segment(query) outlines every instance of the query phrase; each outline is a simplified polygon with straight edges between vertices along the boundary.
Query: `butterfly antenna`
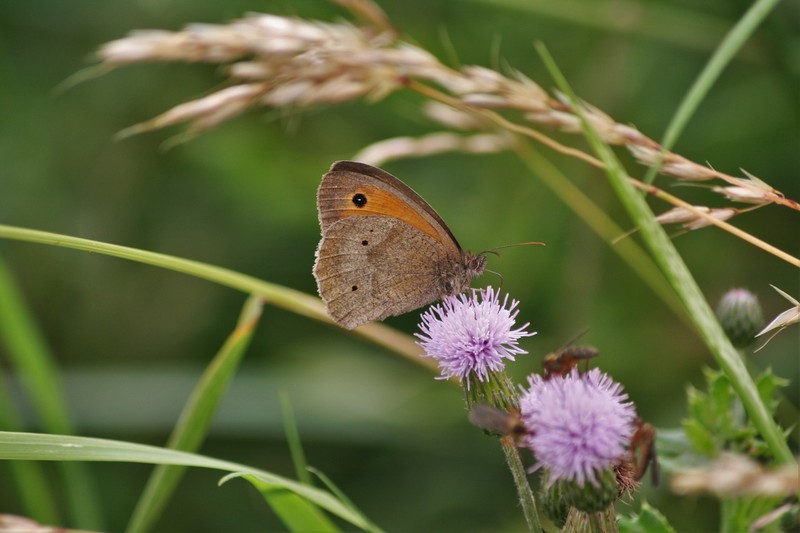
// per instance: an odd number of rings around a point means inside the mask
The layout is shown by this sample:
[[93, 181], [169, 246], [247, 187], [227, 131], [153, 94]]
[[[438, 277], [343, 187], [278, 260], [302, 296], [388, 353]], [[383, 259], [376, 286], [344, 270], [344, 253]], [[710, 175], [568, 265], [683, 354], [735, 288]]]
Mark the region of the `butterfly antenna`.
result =
[[493, 253], [497, 254], [496, 250], [514, 247], [539, 245], [545, 246], [545, 243], [541, 242], [536, 242], [532, 241], [530, 242], [525, 242], [513, 244], [503, 245], [487, 250], [481, 253]]
[[555, 351], [562, 351], [572, 345], [582, 337], [588, 333], [589, 329], [588, 327], [574, 336]]
[[536, 242], [532, 241], [530, 242], [526, 242], [513, 244], [503, 245], [490, 249], [482, 251], [477, 255], [493, 254], [499, 257], [501, 256], [497, 250], [508, 248], [524, 246], [529, 246], [538, 245], [545, 246], [545, 243], [541, 242]]

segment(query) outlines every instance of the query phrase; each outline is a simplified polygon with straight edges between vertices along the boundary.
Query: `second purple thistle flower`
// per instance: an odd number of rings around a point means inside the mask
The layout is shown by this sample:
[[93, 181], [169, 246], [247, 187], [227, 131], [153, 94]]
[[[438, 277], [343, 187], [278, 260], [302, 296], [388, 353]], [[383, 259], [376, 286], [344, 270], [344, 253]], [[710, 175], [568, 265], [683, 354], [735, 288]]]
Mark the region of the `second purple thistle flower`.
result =
[[635, 408], [620, 385], [596, 368], [582, 374], [575, 368], [571, 373], [563, 377], [559, 376], [546, 380], [537, 374], [528, 378], [530, 389], [523, 391], [520, 402], [522, 421], [529, 432], [523, 439], [523, 443], [532, 450], [537, 460], [535, 468], [543, 467], [548, 473], [548, 483], [560, 480], [574, 481], [582, 487], [587, 480], [595, 486], [598, 482], [598, 474], [619, 462], [625, 455], [634, 431]]

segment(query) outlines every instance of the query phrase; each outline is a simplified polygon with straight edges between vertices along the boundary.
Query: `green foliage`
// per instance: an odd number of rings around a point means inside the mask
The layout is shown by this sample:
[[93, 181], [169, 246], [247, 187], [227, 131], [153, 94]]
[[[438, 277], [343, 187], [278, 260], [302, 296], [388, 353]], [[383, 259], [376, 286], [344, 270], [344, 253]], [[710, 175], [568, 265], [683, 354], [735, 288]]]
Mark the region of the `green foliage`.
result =
[[[770, 451], [744, 413], [728, 378], [721, 372], [707, 369], [705, 373], [708, 393], [690, 387], [687, 394], [689, 417], [683, 421], [683, 427], [694, 450], [710, 458], [714, 458], [723, 452], [735, 452], [765, 461], [773, 458]], [[747, 531], [753, 522], [775, 509], [782, 500], [774, 497], [733, 496], [722, 499], [722, 531]], [[755, 380], [760, 398], [772, 415], [777, 405], [775, 394], [778, 389], [786, 385], [787, 381], [776, 376], [769, 368]], [[773, 524], [764, 531], [777, 531], [777, 525]]]
[[618, 487], [615, 472], [610, 468], [598, 474], [597, 485], [588, 481], [581, 486], [575, 481], [559, 479], [549, 485], [544, 481], [539, 494], [539, 500], [543, 513], [559, 527], [563, 526], [571, 509], [590, 514], [599, 513], [609, 508], [618, 499]]
[[[177, 28], [194, 21], [226, 21], [254, 8], [247, 2], [44, 2], [0, 2], [0, 112], [0, 161], [0, 224], [53, 230], [20, 244], [3, 238], [0, 251], [20, 282], [13, 292], [0, 289], [0, 299], [23, 293], [31, 312], [13, 312], [3, 338], [47, 339], [49, 375], [30, 388], [22, 365], [37, 365], [37, 358], [7, 347], [0, 358], [23, 383], [25, 400], [50, 407], [37, 415], [47, 433], [71, 433], [73, 419], [83, 435], [123, 435], [132, 442], [161, 441], [174, 429], [158, 415], [178, 413], [186, 398], [175, 392], [208, 361], [241, 302], [239, 291], [267, 296], [269, 319], [253, 339], [251, 366], [241, 376], [253, 387], [232, 386], [233, 408], [221, 411], [211, 445], [219, 457], [237, 457], [257, 447], [247, 464], [265, 462], [277, 473], [291, 470], [273, 400], [276, 390], [292, 390], [310, 456], [323, 459], [354, 497], [390, 530], [517, 530], [522, 522], [514, 497], [502, 491], [509, 474], [487, 460], [497, 451], [464, 436], [465, 417], [450, 389], [368, 342], [367, 327], [353, 338], [315, 322], [324, 318], [309, 275], [318, 233], [312, 198], [320, 176], [334, 158], [347, 158], [376, 139], [430, 132], [416, 96], [400, 93], [375, 106], [357, 102], [307, 113], [297, 111], [253, 112], [170, 150], [159, 149], [173, 129], [111, 143], [114, 133], [219, 85], [219, 66], [162, 64], [119, 69], [54, 96], [53, 88], [83, 65], [99, 44], [138, 28]], [[592, 168], [542, 150], [560, 180], [593, 201], [576, 207], [553, 196], [538, 171], [520, 172], [519, 161], [509, 156], [449, 155], [392, 163], [392, 169], [428, 198], [470, 249], [528, 240], [547, 241], [542, 251], [504, 253], [492, 266], [523, 305], [522, 315], [540, 334], [528, 343], [530, 368], [538, 365], [537, 356], [588, 324], [609, 356], [607, 363], [645, 415], [660, 424], [683, 414], [685, 381], [696, 378], [707, 351], [681, 324], [683, 307], [633, 236], [605, 249], [604, 245], [624, 231], [610, 224], [600, 239], [590, 232], [600, 225], [586, 214], [590, 208], [626, 228], [631, 224]], [[548, 44], [580, 97], [656, 139], [675, 114], [675, 106], [727, 32], [743, 18], [745, 7], [720, 10], [718, 0], [684, 3], [596, 0], [476, 0], [465, 7], [447, 0], [385, 0], [381, 4], [398, 30], [442, 58], [442, 27], [452, 42], [453, 64], [512, 65], [549, 89], [542, 67], [532, 58], [531, 35]], [[706, 98], [677, 148], [683, 154], [725, 171], [748, 168], [797, 199], [796, 169], [797, 61], [790, 61], [796, 37], [787, 21], [791, 3], [783, 2], [758, 30], [752, 25], [744, 48], [725, 47], [731, 60], [717, 86], [702, 89]], [[149, 464], [171, 460], [59, 437], [51, 444], [25, 439], [6, 457], [56, 459], [66, 475], [59, 489], [110, 514], [108, 529], [121, 531], [141, 480], [141, 470], [80, 464], [77, 460], [113, 460], [118, 455]], [[797, 271], [710, 227], [675, 240], [705, 294], [719, 294], [731, 286], [793, 286]], [[717, 391], [691, 392], [685, 437], [672, 434], [675, 454], [692, 442], [706, 457], [731, 444], [766, 455], [739, 405], [730, 417], [721, 412], [731, 388], [728, 382]], [[203, 492], [200, 483], [178, 493], [164, 519], [163, 529], [187, 530], [187, 517], [210, 530], [223, 515], [257, 530], [264, 515], [247, 517], [253, 502]], [[783, 249], [796, 248], [795, 212], [770, 205], [747, 217], [748, 230]], [[259, 11], [330, 20], [347, 16], [330, 2], [264, 2]], [[688, 530], [708, 511], [700, 505], [687, 514], [683, 501], [661, 486], [651, 497], [679, 531]], [[797, 362], [780, 359], [780, 353], [796, 354], [796, 341], [782, 334], [760, 355], [780, 373], [792, 372], [791, 397], [797, 396]], [[309, 500], [357, 527], [370, 527], [336, 497], [303, 484]], [[17, 482], [0, 463], [0, 499], [10, 512], [24, 513], [19, 490], [47, 495]], [[112, 389], [113, 382], [140, 386], [143, 375], [159, 375], [159, 387], [137, 390], [145, 401]], [[82, 482], [84, 465], [106, 484], [129, 489], [92, 494]], [[782, 383], [761, 376], [756, 393], [773, 411], [772, 393]], [[1, 398], [12, 409], [19, 399], [12, 385]], [[412, 330], [413, 316], [392, 320], [394, 328]], [[110, 260], [98, 252], [154, 265]], [[129, 244], [129, 249], [74, 237]], [[659, 455], [665, 452], [665, 432], [659, 431]], [[74, 525], [93, 528], [86, 513]], [[668, 189], [675, 181], [661, 177], [656, 185]], [[702, 188], [694, 188], [685, 197], [694, 203]], [[436, 495], [421, 501], [419, 486]], [[61, 430], [47, 426], [47, 421], [71, 425]]]
[[619, 529], [620, 533], [675, 533], [675, 531], [664, 516], [647, 502], [643, 502], [638, 513], [627, 516], [620, 516], [619, 521]]
[[[683, 422], [683, 427], [694, 449], [698, 452], [709, 457], [714, 457], [723, 451], [733, 451], [761, 458], [772, 457], [771, 453], [742, 409], [729, 380], [722, 372], [709, 369], [705, 372], [708, 392], [704, 392], [690, 386], [687, 393], [689, 415]], [[755, 380], [760, 398], [772, 415], [776, 407], [775, 391], [788, 383], [784, 380], [774, 375], [771, 370], [767, 370]]]
[[[265, 500], [285, 525], [288, 531], [299, 532], [317, 531], [322, 532], [335, 532], [340, 531], [318, 508], [306, 499], [289, 490], [277, 485], [263, 481], [253, 476], [247, 475], [241, 475], [242, 478], [250, 482], [261, 493]], [[232, 474], [224, 479], [225, 481], [239, 475]]]
[[[54, 433], [73, 433], [75, 428], [65, 400], [57, 363], [28, 307], [6, 262], [0, 258], [0, 347], [5, 347], [9, 362], [21, 380], [28, 397], [34, 405], [35, 415], [44, 430]], [[87, 467], [79, 463], [60, 463], [59, 469], [65, 484], [69, 488], [65, 493], [72, 519], [91, 529], [100, 529], [104, 521], [102, 511], [97, 501], [97, 491]], [[43, 482], [42, 475], [35, 465], [13, 467], [17, 477], [25, 475], [21, 491], [33, 516], [43, 519], [53, 519], [56, 513], [51, 487]], [[17, 429], [16, 415], [10, 402], [5, 403], [2, 429]], [[39, 494], [36, 498], [30, 496], [35, 488]]]
[[789, 385], [789, 380], [775, 375], [771, 368], [767, 368], [756, 380], [756, 384], [762, 401], [773, 413], [779, 403], [774, 392]]
[[[261, 487], [291, 491], [310, 504], [322, 508], [357, 527], [364, 529], [370, 526], [361, 513], [330, 493], [268, 472], [243, 465], [206, 456], [170, 449], [113, 440], [59, 435], [7, 432], [0, 432], [0, 460], [81, 461], [128, 462], [151, 464], [188, 466], [214, 469], [232, 472], [221, 480], [221, 484], [233, 477], [248, 476]], [[277, 499], [288, 508], [292, 520], [303, 521], [305, 517], [295, 516], [299, 509], [309, 509], [292, 498], [288, 498], [282, 493]]]
[[[263, 302], [259, 297], [250, 297], [244, 304], [237, 326], [212, 360], [187, 401], [167, 444], [169, 448], [185, 451], [196, 451], [207, 437], [211, 423], [222, 399], [250, 343], [254, 329], [260, 319]], [[158, 518], [184, 473], [185, 467], [166, 465], [159, 465], [154, 470], [136, 506], [127, 528], [128, 532], [147, 531]]]
[[[763, 517], [779, 506], [782, 498], [758, 497], [740, 497], [738, 498], [730, 498], [722, 500], [722, 531], [753, 531], [752, 524], [757, 520]], [[780, 521], [775, 521], [767, 526], [757, 530], [761, 533], [776, 533], [783, 530]]]

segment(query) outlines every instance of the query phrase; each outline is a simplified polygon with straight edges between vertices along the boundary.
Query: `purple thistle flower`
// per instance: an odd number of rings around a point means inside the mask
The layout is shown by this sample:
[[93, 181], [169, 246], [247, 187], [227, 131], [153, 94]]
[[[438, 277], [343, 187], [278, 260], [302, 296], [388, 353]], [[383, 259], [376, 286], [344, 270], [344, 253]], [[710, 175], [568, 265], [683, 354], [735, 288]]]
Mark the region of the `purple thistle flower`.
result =
[[597, 487], [598, 483], [597, 474], [607, 469], [620, 460], [627, 451], [634, 429], [635, 408], [620, 385], [597, 368], [583, 374], [574, 369], [569, 375], [545, 380], [539, 375], [529, 376], [530, 391], [523, 390], [520, 400], [521, 419], [530, 433], [522, 440], [533, 452], [538, 462], [533, 469], [544, 467], [549, 473], [548, 480], [550, 484], [558, 480], [575, 481], [581, 488], [587, 480]]
[[473, 290], [470, 296], [463, 294], [445, 297], [440, 304], [433, 305], [421, 315], [420, 332], [414, 335], [421, 340], [416, 343], [424, 349], [424, 357], [433, 357], [438, 361], [442, 374], [436, 379], [448, 379], [456, 376], [469, 387], [469, 378], [472, 374], [481, 382], [488, 380], [490, 374], [504, 370], [504, 359], [514, 360], [515, 355], [528, 353], [518, 347], [518, 339], [536, 334], [525, 331], [529, 323], [514, 330], [518, 301], [514, 300], [508, 305], [508, 294], [500, 303], [498, 291], [489, 286], [486, 290]]

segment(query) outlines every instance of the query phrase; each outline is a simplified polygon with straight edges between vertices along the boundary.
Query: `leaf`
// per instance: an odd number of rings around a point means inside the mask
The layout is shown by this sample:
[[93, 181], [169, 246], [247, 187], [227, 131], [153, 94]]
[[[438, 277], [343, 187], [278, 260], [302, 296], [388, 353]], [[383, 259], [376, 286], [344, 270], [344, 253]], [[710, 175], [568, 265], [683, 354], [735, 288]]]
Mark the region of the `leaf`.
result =
[[[4, 348], [10, 364], [19, 377], [25, 392], [44, 431], [55, 433], [75, 433], [75, 428], [67, 404], [59, 375], [58, 365], [12, 274], [5, 262], [0, 261], [0, 353]], [[65, 491], [67, 506], [74, 521], [92, 529], [102, 529], [104, 520], [95, 485], [90, 472], [84, 465], [75, 463], [58, 465], [64, 486], [70, 488]], [[41, 507], [35, 514], [37, 518], [45, 518], [53, 512], [44, 509], [55, 507], [52, 494], [54, 487], [39, 491], [37, 507]], [[31, 465], [20, 467], [31, 473], [37, 466]], [[19, 488], [23, 495], [30, 492], [31, 486]], [[11, 404], [5, 402], [7, 414], [11, 414]], [[15, 429], [7, 425], [3, 429]], [[26, 485], [34, 482], [32, 477]]]
[[711, 415], [712, 409], [708, 395], [693, 387], [689, 387], [687, 391], [687, 409], [690, 418], [696, 420], [701, 424], [706, 425], [712, 417]]
[[[723, 516], [723, 523], [727, 526], [727, 530], [734, 531], [751, 531], [751, 525], [757, 520], [777, 508], [781, 501], [780, 497], [757, 497], [750, 496], [723, 500], [722, 504]], [[773, 524], [765, 528], [759, 528], [758, 531], [763, 532], [772, 532], [777, 533], [781, 530], [778, 524]]]
[[337, 532], [339, 530], [331, 520], [316, 506], [301, 496], [276, 484], [263, 481], [256, 476], [239, 473], [233, 473], [222, 479], [221, 483], [237, 477], [241, 477], [247, 480], [259, 491], [276, 514], [286, 526], [289, 531]]
[[[251, 296], [244, 305], [236, 327], [209, 365], [192, 392], [167, 443], [168, 448], [186, 451], [196, 451], [205, 439], [217, 408], [248, 346], [254, 329], [260, 317], [263, 302], [260, 297]], [[131, 532], [148, 530], [160, 515], [183, 475], [185, 467], [159, 465], [154, 470], [137, 504], [128, 524], [127, 531]]]
[[720, 373], [714, 373], [713, 377], [709, 377], [709, 395], [711, 411], [711, 418], [708, 422], [707, 428], [719, 436], [724, 440], [731, 435], [736, 425], [733, 409], [735, 396], [729, 380], [725, 376]]
[[59, 435], [0, 431], [0, 459], [15, 460], [88, 461], [121, 462], [155, 464], [165, 464], [202, 467], [252, 475], [265, 482], [281, 486], [303, 497], [329, 512], [364, 530], [368, 525], [361, 516], [345, 506], [328, 492], [249, 466], [191, 453], [159, 447], [105, 439]]
[[777, 402], [773, 395], [776, 390], [784, 387], [789, 384], [789, 380], [777, 376], [773, 373], [771, 368], [768, 368], [762, 375], [757, 378], [756, 385], [760, 396], [762, 400], [772, 412], [777, 405]]
[[322, 472], [313, 467], [309, 467], [309, 471], [318, 477], [325, 485], [342, 503], [348, 507], [355, 513], [359, 514], [367, 525], [365, 529], [373, 533], [382, 533], [380, 529], [366, 517], [344, 493], [341, 489], [340, 489]]
[[280, 397], [283, 423], [287, 441], [294, 466], [297, 479], [304, 484], [311, 485], [311, 477], [306, 467], [308, 467], [291, 405], [287, 393], [282, 393]]
[[683, 426], [687, 437], [696, 451], [708, 456], [713, 456], [717, 453], [718, 445], [713, 434], [709, 431], [696, 419], [687, 419], [683, 421]]
[[715, 418], [726, 417], [730, 412], [735, 397], [729, 380], [723, 374], [717, 374], [709, 383], [709, 388], [711, 401]]
[[647, 502], [643, 502], [638, 515], [625, 516], [621, 516], [619, 520], [619, 529], [620, 533], [675, 533], [675, 531], [671, 526], [666, 519], [658, 510], [651, 506]]

